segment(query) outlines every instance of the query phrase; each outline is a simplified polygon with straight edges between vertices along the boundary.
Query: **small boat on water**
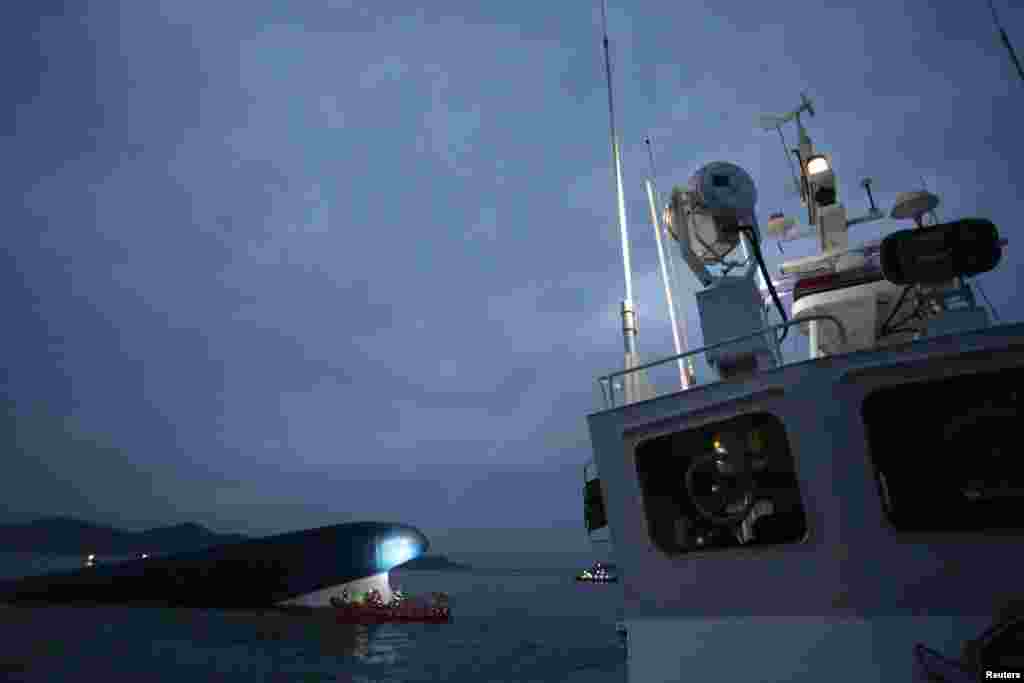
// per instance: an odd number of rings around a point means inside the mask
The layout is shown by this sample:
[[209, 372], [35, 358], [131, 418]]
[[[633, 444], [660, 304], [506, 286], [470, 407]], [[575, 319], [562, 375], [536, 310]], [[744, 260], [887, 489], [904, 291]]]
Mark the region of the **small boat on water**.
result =
[[580, 582], [595, 583], [616, 583], [620, 580], [614, 569], [600, 562], [595, 562], [593, 566], [589, 569], [584, 571], [576, 577], [576, 581]]
[[374, 590], [365, 596], [358, 596], [354, 599], [344, 595], [340, 598], [332, 598], [331, 603], [339, 623], [354, 624], [407, 623], [451, 623], [451, 618], [447, 593], [433, 593], [429, 601], [422, 598], [406, 598], [397, 591], [390, 602], [385, 603], [378, 592]]

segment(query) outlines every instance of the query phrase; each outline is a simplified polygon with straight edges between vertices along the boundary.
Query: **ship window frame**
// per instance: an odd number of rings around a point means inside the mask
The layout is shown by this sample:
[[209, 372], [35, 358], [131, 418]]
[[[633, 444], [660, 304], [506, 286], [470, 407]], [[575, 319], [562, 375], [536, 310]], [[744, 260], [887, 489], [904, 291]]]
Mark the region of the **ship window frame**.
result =
[[[865, 459], [878, 496], [882, 519], [887, 528], [900, 536], [924, 534], [947, 534], [951, 533], [975, 535], [1015, 533], [1024, 530], [1024, 517], [1015, 525], [994, 525], [990, 523], [979, 523], [973, 526], [956, 526], [946, 523], [924, 525], [914, 518], [907, 519], [897, 513], [896, 505], [906, 506], [911, 500], [904, 491], [910, 487], [905, 484], [894, 491], [892, 462], [896, 456], [892, 453], [881, 456], [881, 463], [877, 451], [877, 438], [873, 438], [867, 407], [870, 400], [881, 393], [896, 393], [928, 390], [923, 387], [963, 381], [982, 381], [986, 378], [995, 378], [1006, 372], [1021, 373], [1024, 366], [998, 367], [999, 353], [986, 358], [993, 366], [967, 367], [960, 364], [975, 359], [980, 354], [974, 353], [947, 367], [939, 369], [921, 364], [905, 364], [904, 369], [918, 371], [895, 382], [878, 381], [874, 373], [856, 373], [871, 383], [863, 388], [858, 414], [865, 441]], [[952, 498], [943, 498], [947, 504]], [[881, 414], [885, 414], [885, 410], [877, 410]]]
[[[803, 479], [795, 445], [782, 415], [759, 401], [750, 401], [757, 396], [747, 396], [746, 405], [731, 405], [732, 410], [701, 411], [663, 424], [657, 429], [631, 430], [636, 432], [634, 438], [627, 438], [628, 450], [631, 454], [640, 494], [641, 514], [645, 522], [647, 542], [662, 555], [669, 558], [723, 557], [732, 554], [763, 554], [790, 551], [811, 541], [813, 522], [811, 499]], [[726, 426], [765, 416], [777, 429], [783, 440], [783, 452], [775, 457], [784, 459], [789, 467], [787, 475], [792, 477], [791, 493], [802, 516], [802, 533], [791, 540], [685, 549], [674, 543], [663, 543], [664, 537], [653, 530], [653, 525], [665, 521], [661, 519], [655, 522], [649, 501], [652, 497], [644, 480], [652, 476], [643, 470], [641, 449], [650, 442], [686, 433], [709, 433], [721, 424]], [[779, 388], [769, 388], [764, 394], [782, 394]]]

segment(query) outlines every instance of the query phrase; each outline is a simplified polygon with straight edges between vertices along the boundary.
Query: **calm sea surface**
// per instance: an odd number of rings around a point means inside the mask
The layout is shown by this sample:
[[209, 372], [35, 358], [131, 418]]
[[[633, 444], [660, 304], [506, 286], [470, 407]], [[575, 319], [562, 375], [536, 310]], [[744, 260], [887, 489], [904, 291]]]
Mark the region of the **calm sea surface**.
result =
[[[575, 567], [560, 571], [392, 572], [392, 582], [412, 594], [446, 590], [451, 597], [453, 624], [441, 625], [412, 624], [372, 626], [346, 626], [285, 617], [243, 616], [216, 611], [137, 608], [82, 608], [0, 609], [0, 681], [331, 681], [368, 683], [438, 681], [485, 683], [492, 682], [624, 683], [626, 658], [613, 625], [623, 596], [619, 585], [582, 585], [571, 580]], [[0, 578], [77, 566], [77, 560], [0, 553]]]

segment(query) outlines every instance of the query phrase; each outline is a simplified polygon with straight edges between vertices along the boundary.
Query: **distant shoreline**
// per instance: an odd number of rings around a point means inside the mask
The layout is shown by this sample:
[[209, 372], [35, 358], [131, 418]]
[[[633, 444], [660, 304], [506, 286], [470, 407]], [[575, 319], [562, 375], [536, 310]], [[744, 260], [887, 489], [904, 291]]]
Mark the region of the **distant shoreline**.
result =
[[0, 525], [0, 551], [12, 553], [33, 553], [38, 555], [83, 557], [90, 554], [100, 557], [119, 557], [143, 554], [168, 554], [194, 551], [217, 545], [223, 545], [251, 540], [242, 534], [220, 534], [194, 523], [178, 524], [136, 532], [131, 532], [70, 517], [50, 517], [36, 520], [30, 523]]

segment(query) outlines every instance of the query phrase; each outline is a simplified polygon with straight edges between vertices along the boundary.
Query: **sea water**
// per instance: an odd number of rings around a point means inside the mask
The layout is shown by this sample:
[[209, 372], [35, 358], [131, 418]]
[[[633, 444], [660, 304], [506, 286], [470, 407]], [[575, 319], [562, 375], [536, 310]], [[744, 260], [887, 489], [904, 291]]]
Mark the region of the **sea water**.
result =
[[[376, 626], [344, 625], [295, 617], [265, 617], [210, 610], [109, 607], [0, 608], [0, 681], [328, 681], [368, 683], [439, 681], [483, 683], [622, 683], [625, 679], [625, 653], [614, 627], [622, 597], [620, 585], [576, 584], [573, 570], [510, 570], [491, 569], [461, 572], [392, 571], [391, 582], [412, 595], [444, 590], [451, 596], [453, 624], [391, 624]], [[7, 577], [76, 566], [74, 560], [0, 556], [0, 576]]]

